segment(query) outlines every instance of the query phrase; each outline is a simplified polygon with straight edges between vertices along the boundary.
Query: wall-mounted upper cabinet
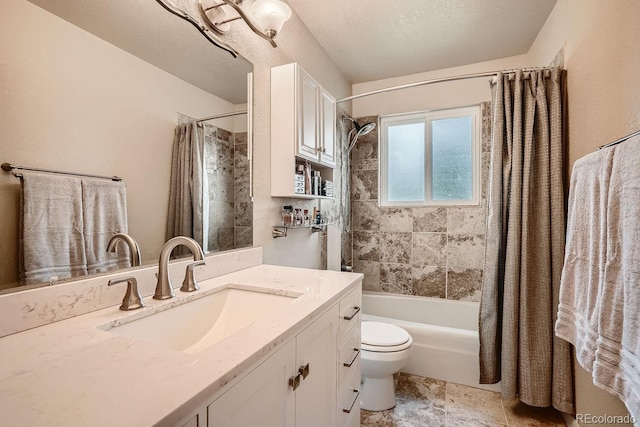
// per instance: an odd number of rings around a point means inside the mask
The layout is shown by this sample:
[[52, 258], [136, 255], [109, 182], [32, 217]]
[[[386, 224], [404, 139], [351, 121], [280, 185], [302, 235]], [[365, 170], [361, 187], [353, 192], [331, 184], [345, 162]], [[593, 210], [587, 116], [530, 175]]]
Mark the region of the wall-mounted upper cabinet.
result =
[[332, 181], [336, 152], [336, 99], [296, 63], [271, 68], [271, 196], [284, 197], [324, 197], [320, 194], [300, 194], [295, 192], [294, 175], [296, 171], [296, 165], [309, 163], [314, 172], [319, 172], [323, 182]]

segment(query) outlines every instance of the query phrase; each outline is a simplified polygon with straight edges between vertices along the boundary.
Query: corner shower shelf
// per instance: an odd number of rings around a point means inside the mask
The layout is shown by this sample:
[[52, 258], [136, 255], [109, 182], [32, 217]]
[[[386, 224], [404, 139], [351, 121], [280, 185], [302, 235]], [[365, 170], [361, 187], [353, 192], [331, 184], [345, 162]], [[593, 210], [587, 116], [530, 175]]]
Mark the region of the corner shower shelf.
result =
[[324, 231], [329, 223], [324, 223], [322, 224], [314, 224], [307, 226], [285, 226], [281, 225], [273, 226], [272, 234], [272, 238], [287, 237], [287, 233], [289, 229], [311, 229], [312, 233], [320, 232]]

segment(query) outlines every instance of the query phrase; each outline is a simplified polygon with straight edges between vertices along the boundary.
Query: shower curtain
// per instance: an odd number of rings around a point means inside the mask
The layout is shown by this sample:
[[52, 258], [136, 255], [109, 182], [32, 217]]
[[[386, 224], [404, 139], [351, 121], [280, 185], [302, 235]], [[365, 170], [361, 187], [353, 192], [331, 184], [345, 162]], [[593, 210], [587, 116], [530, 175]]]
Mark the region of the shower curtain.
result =
[[[176, 236], [184, 236], [194, 238], [206, 251], [205, 232], [207, 228], [204, 222], [203, 210], [207, 193], [206, 176], [204, 172], [204, 135], [198, 135], [198, 124], [194, 121], [177, 125], [174, 136], [172, 160], [168, 215], [166, 235], [167, 240]], [[183, 253], [176, 250], [176, 254]]]
[[500, 73], [492, 83], [492, 153], [485, 256], [479, 321], [480, 341], [480, 383], [486, 384], [502, 382], [502, 396], [511, 399], [517, 397], [526, 404], [539, 407], [553, 406], [563, 412], [574, 413], [572, 368], [569, 344], [553, 335], [554, 325], [557, 315], [559, 287], [564, 253], [565, 219], [563, 175], [563, 140], [561, 70], [553, 69], [527, 72]]

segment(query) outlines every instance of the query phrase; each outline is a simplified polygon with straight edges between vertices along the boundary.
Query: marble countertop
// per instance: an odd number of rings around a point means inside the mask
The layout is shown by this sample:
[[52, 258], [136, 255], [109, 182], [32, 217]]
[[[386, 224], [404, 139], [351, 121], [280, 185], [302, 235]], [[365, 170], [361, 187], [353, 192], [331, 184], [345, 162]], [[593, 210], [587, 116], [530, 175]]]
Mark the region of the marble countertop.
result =
[[[201, 290], [187, 294], [176, 289], [176, 299], [160, 301], [145, 297], [146, 308], [131, 312], [121, 311], [115, 306], [11, 335], [0, 339], [0, 424], [15, 426], [144, 426], [151, 425], [172, 426], [183, 418], [268, 353], [287, 341], [360, 282], [362, 274], [262, 265], [199, 282]], [[277, 290], [278, 293], [303, 294], [287, 308], [254, 323], [208, 348], [194, 355], [118, 335], [98, 328], [102, 325], [142, 312], [155, 313], [183, 299], [190, 299], [228, 285], [235, 284], [248, 288]]]

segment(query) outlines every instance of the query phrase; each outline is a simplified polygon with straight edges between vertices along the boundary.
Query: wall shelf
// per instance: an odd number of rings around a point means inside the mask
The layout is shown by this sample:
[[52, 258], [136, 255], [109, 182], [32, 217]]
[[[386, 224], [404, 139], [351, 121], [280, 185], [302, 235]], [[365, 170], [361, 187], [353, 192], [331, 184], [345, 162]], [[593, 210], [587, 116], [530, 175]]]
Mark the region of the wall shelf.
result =
[[321, 232], [326, 230], [328, 223], [321, 224], [314, 224], [307, 226], [285, 226], [281, 225], [273, 226], [272, 234], [272, 238], [287, 237], [287, 233], [289, 229], [310, 229], [312, 233]]

